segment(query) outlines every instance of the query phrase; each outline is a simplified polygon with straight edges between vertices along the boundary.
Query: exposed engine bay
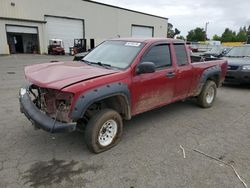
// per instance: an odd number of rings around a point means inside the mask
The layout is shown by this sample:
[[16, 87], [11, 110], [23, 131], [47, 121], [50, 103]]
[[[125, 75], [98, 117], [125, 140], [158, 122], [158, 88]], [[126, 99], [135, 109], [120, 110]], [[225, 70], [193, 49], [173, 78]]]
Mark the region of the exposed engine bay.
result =
[[34, 104], [44, 113], [50, 117], [58, 121], [65, 123], [70, 123], [73, 121], [72, 120], [69, 116], [71, 104], [73, 98], [73, 94], [71, 93], [62, 92], [54, 89], [42, 88], [39, 87], [35, 85], [31, 85], [29, 88], [29, 94]]

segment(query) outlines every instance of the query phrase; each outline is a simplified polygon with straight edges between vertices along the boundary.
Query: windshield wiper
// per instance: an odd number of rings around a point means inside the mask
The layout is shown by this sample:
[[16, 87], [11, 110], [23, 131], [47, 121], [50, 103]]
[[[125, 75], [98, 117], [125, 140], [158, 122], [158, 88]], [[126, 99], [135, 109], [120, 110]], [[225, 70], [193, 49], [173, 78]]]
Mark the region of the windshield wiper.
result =
[[92, 64], [96, 64], [103, 67], [107, 68], [111, 68], [111, 65], [109, 64], [107, 64], [99, 62], [95, 62]]
[[245, 57], [243, 56], [233, 56], [227, 55], [224, 57], [231, 57], [236, 58]]
[[91, 64], [94, 63], [83, 59], [79, 60], [87, 64]]
[[82, 61], [88, 64], [89, 65], [93, 65], [91, 64], [96, 65], [98, 65], [108, 69], [112, 68], [111, 67], [111, 65], [110, 64], [106, 64], [99, 62], [93, 62], [82, 59], [81, 61]]

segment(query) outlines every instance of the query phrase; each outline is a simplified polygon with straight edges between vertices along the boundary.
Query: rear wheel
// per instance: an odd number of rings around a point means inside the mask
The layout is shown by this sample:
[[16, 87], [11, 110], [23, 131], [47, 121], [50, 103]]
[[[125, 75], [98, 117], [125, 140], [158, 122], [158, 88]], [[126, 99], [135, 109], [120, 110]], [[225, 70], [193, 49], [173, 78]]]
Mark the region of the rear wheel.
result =
[[93, 116], [90, 120], [86, 128], [85, 135], [85, 141], [89, 150], [95, 153], [99, 153], [107, 150], [111, 148], [117, 144], [120, 140], [121, 139], [123, 126], [122, 119], [119, 113], [111, 109], [103, 109]]
[[210, 80], [208, 80], [204, 86], [201, 92], [198, 97], [197, 102], [198, 100], [198, 105], [204, 108], [210, 108], [213, 104], [215, 100], [217, 92], [217, 87], [215, 82]]

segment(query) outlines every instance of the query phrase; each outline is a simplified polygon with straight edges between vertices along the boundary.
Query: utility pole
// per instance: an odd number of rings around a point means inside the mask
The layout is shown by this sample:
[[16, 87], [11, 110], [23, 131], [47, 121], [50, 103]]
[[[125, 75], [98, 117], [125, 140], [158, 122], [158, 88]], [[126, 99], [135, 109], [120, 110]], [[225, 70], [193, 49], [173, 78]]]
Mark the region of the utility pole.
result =
[[206, 22], [205, 25], [205, 35], [207, 41], [207, 30], [209, 22]]

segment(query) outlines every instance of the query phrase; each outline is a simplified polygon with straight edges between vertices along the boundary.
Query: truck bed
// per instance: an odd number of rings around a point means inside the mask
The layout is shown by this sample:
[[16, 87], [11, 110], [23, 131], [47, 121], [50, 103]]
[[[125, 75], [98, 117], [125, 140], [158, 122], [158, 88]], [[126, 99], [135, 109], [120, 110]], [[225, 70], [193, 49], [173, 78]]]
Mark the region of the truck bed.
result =
[[199, 83], [203, 83], [203, 81], [202, 80], [205, 75], [204, 76], [204, 71], [211, 69], [220, 69], [220, 75], [217, 75], [221, 78], [217, 79], [220, 81], [217, 84], [217, 86], [220, 86], [222, 83], [224, 81], [227, 70], [227, 61], [225, 60], [214, 60], [214, 59], [209, 61], [207, 58], [207, 61], [193, 62], [192, 64], [194, 72], [194, 78], [192, 86], [191, 91], [194, 91], [193, 95], [195, 95], [195, 92], [197, 88], [198, 85], [199, 87]]
[[195, 63], [200, 62], [209, 61], [220, 60], [220, 58], [216, 58], [215, 56], [214, 58], [206, 57], [198, 56], [194, 55], [189, 56], [191, 57], [191, 63]]

